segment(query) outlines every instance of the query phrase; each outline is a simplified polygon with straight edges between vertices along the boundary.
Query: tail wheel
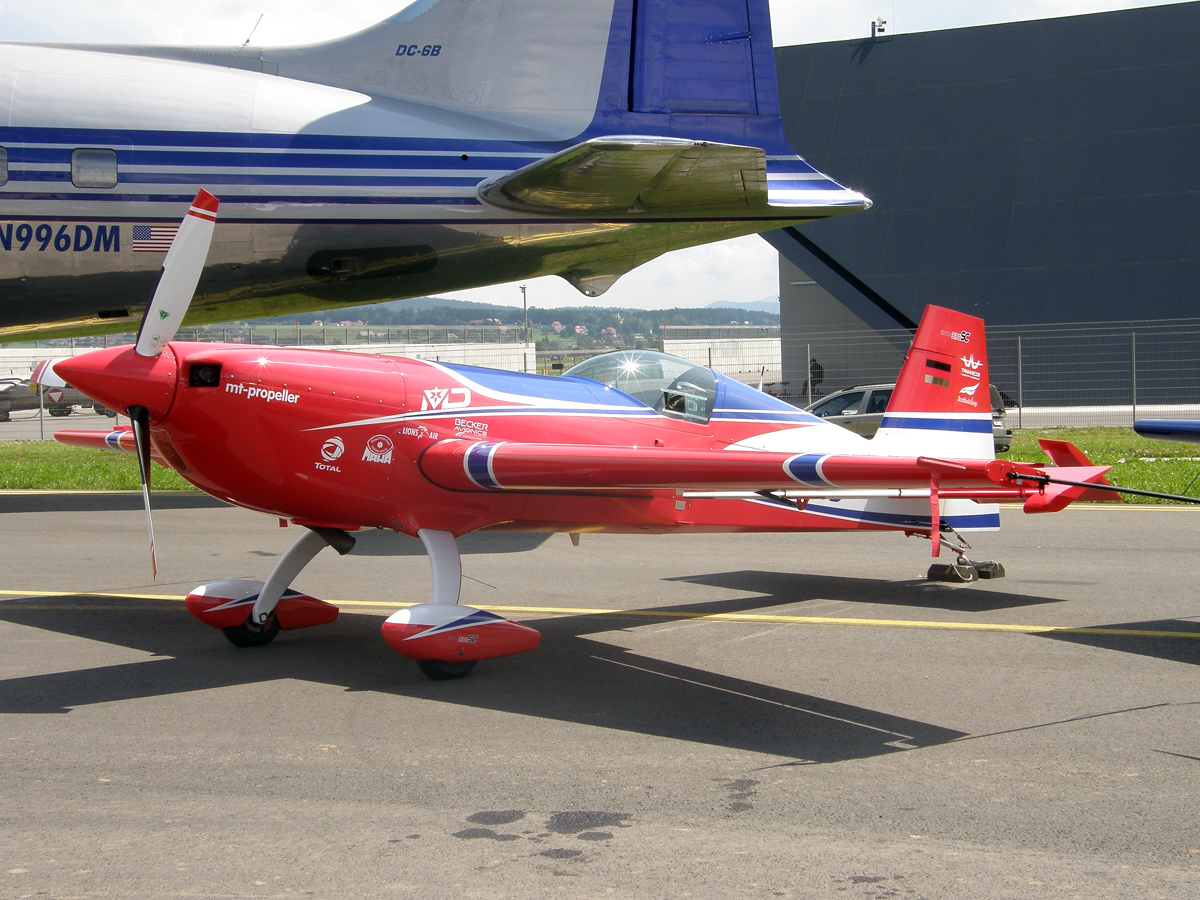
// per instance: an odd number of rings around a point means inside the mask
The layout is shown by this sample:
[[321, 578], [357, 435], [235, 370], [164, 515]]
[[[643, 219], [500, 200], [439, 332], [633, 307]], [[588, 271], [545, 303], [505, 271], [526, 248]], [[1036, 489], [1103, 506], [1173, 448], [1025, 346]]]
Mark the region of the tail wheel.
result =
[[475, 666], [475, 661], [455, 662], [447, 662], [431, 659], [418, 661], [417, 664], [420, 671], [432, 680], [450, 680], [462, 678], [468, 675]]
[[280, 630], [280, 624], [276, 617], [272, 616], [267, 624], [260, 626], [250, 621], [249, 617], [240, 625], [222, 629], [222, 633], [235, 647], [252, 647], [265, 645], [269, 643], [276, 637]]

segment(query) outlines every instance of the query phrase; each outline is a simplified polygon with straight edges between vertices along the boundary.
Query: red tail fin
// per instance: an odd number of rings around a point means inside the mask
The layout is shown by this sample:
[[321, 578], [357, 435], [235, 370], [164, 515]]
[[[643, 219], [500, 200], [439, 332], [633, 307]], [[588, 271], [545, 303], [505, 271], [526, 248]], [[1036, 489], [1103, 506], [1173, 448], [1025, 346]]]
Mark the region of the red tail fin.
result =
[[981, 319], [951, 310], [930, 306], [926, 310], [905, 361], [875, 441], [880, 450], [895, 455], [920, 455], [975, 459], [994, 459], [990, 393], [984, 324]]
[[990, 412], [989, 385], [984, 320], [947, 309], [930, 306], [925, 312], [902, 370], [887, 412], [961, 413], [968, 412]]

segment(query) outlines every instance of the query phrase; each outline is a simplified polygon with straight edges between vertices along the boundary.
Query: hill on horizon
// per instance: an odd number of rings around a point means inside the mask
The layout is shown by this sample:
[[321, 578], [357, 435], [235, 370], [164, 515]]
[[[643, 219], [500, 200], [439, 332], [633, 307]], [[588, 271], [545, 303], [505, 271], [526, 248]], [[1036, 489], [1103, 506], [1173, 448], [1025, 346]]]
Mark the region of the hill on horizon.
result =
[[[259, 319], [245, 323], [253, 326], [322, 324], [336, 326], [343, 322], [358, 323], [371, 327], [494, 325], [519, 326], [523, 320], [520, 307], [484, 304], [438, 297], [419, 297], [369, 305]], [[771, 301], [756, 301], [746, 305], [723, 304], [704, 307], [650, 310], [594, 306], [547, 308], [529, 306], [528, 316], [532, 325], [550, 328], [556, 323], [572, 329], [581, 324], [593, 333], [609, 328], [628, 334], [656, 332], [661, 325], [700, 326], [719, 326], [745, 322], [762, 326], [779, 325], [778, 311], [765, 308]]]

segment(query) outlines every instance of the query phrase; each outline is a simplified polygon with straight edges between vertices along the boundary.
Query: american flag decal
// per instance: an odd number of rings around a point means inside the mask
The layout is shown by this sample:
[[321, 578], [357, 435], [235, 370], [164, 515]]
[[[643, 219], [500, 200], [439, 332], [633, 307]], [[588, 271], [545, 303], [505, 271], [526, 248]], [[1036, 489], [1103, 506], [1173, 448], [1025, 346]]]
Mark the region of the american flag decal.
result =
[[133, 252], [166, 253], [169, 249], [180, 226], [176, 225], [133, 225], [132, 246]]

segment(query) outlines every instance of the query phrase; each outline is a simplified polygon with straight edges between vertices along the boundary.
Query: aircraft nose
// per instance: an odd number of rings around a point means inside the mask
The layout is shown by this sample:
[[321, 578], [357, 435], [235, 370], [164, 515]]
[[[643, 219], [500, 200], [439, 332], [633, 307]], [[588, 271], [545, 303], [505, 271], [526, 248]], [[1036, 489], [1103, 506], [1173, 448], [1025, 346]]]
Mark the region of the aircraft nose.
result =
[[176, 390], [178, 367], [175, 355], [169, 346], [157, 357], [143, 357], [135, 353], [132, 345], [96, 351], [55, 363], [54, 371], [66, 382], [94, 401], [113, 410], [123, 411], [134, 405], [147, 408], [152, 423], [160, 422], [170, 408]]

